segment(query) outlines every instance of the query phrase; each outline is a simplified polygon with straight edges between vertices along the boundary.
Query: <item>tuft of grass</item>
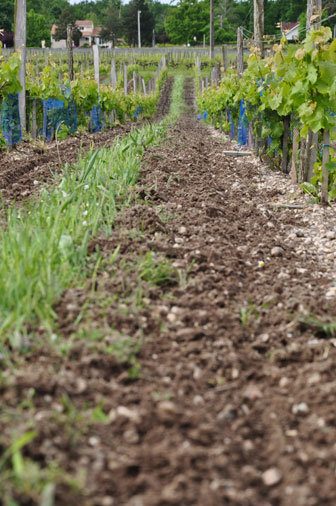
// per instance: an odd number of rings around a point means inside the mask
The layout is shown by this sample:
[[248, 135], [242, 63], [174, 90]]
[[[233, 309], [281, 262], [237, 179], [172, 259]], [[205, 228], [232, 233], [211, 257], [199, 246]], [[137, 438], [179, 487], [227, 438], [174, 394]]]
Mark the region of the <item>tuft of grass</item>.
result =
[[145, 256], [141, 257], [137, 263], [136, 268], [139, 272], [138, 279], [142, 279], [149, 282], [154, 285], [162, 286], [170, 284], [175, 281], [177, 277], [177, 273], [176, 269], [172, 266], [172, 262], [170, 260], [163, 258], [159, 259], [152, 251], [148, 251]]
[[[181, 111], [180, 106], [182, 102], [183, 78], [177, 78], [173, 91], [172, 108], [168, 117], [161, 123], [148, 125], [121, 140], [116, 140], [112, 148], [108, 149], [103, 148], [80, 156], [78, 163], [73, 167], [65, 165], [61, 181], [54, 187], [40, 190], [40, 199], [31, 201], [19, 210], [14, 206], [4, 211], [8, 224], [0, 230], [0, 343], [9, 342], [12, 347], [20, 348], [29, 336], [29, 329], [39, 324], [51, 333], [55, 316], [53, 304], [65, 289], [77, 278], [87, 276], [87, 247], [89, 242], [99, 231], [109, 235], [113, 226], [115, 213], [120, 205], [128, 199], [129, 187], [135, 184], [139, 173], [141, 159], [147, 146], [164, 140], [167, 125], [176, 120]], [[98, 264], [92, 276], [94, 280]], [[164, 272], [164, 264], [159, 268]]]
[[244, 306], [240, 308], [240, 319], [242, 326], [246, 329], [250, 320], [251, 316], [252, 318], [253, 316], [256, 321], [259, 317], [259, 313], [257, 308], [254, 303], [250, 301], [248, 305], [244, 305]]
[[336, 322], [324, 321], [312, 316], [304, 316], [299, 319], [299, 321], [303, 330], [310, 329], [313, 333], [319, 337], [324, 338], [332, 337], [335, 335], [336, 327]]

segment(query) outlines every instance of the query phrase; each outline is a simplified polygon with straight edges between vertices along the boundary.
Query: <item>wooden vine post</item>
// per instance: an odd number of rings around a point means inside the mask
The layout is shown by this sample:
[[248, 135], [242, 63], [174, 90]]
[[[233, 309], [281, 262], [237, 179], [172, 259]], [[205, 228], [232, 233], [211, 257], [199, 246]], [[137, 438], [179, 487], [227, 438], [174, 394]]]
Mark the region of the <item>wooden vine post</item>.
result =
[[72, 44], [73, 46], [72, 35], [72, 25], [68, 23], [67, 28], [67, 44], [68, 62], [69, 80], [70, 82], [74, 80], [73, 59], [73, 51]]
[[243, 72], [243, 31], [242, 27], [238, 27], [237, 30], [237, 66], [238, 74], [240, 77]]
[[224, 72], [225, 74], [228, 70], [228, 53], [227, 46], [226, 44], [222, 46], [222, 64]]
[[323, 130], [323, 144], [322, 167], [322, 173], [321, 196], [321, 203], [327, 206], [328, 202], [328, 178], [329, 180], [327, 164], [329, 161], [329, 150], [330, 134], [329, 130]]
[[[313, 176], [314, 165], [317, 159], [318, 133], [313, 133], [311, 129], [309, 129], [307, 137], [301, 144], [301, 152], [300, 159], [301, 174], [300, 181], [309, 181]], [[322, 6], [322, 0], [307, 0], [306, 27], [306, 34], [313, 28], [318, 28], [321, 26]]]
[[299, 144], [300, 144], [298, 140], [299, 138], [299, 130], [296, 128], [294, 128], [293, 133], [292, 155], [291, 169], [290, 173], [291, 177], [291, 181], [292, 183], [296, 183], [298, 182], [297, 173], [296, 161], [297, 153], [299, 148]]
[[264, 0], [254, 0], [254, 41], [259, 53], [260, 57], [264, 59], [264, 43], [263, 39], [264, 35]]
[[93, 51], [94, 67], [94, 71], [95, 79], [97, 83], [98, 87], [98, 92], [99, 94], [100, 84], [100, 79], [99, 68], [100, 64], [99, 49], [98, 45], [93, 45]]
[[213, 60], [214, 58], [214, 0], [210, 0], [210, 52], [209, 57], [210, 55], [210, 60]]
[[113, 89], [115, 89], [117, 84], [116, 64], [115, 59], [114, 58], [113, 60], [112, 58], [111, 63], [111, 85]]
[[22, 88], [19, 94], [19, 112], [22, 131], [26, 131], [26, 87], [25, 83], [26, 65], [26, 0], [15, 0], [15, 14], [14, 25], [15, 29], [14, 42], [15, 51], [20, 51], [21, 63], [19, 74], [20, 83]]
[[123, 72], [124, 88], [124, 95], [127, 96], [128, 90], [127, 73], [127, 65], [128, 64], [124, 63]]
[[308, 33], [311, 28], [318, 28], [321, 26], [322, 4], [322, 0], [307, 0], [307, 4], [306, 25], [306, 32]]
[[281, 168], [282, 172], [286, 173], [288, 172], [287, 168], [288, 166], [288, 157], [289, 151], [288, 147], [290, 134], [290, 115], [288, 115], [284, 117], [283, 122], [284, 129], [282, 145], [282, 153]]

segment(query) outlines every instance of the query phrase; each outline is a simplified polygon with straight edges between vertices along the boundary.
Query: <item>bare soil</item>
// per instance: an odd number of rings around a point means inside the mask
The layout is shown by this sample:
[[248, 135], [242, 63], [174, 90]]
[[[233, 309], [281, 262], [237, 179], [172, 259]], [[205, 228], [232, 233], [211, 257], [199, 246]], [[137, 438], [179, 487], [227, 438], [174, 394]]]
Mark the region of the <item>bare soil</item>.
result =
[[[164, 145], [148, 150], [133, 203], [119, 214], [112, 236], [98, 238], [89, 245], [93, 263], [98, 246], [105, 260], [95, 279], [67, 290], [55, 307], [58, 317], [58, 332], [64, 336], [62, 348], [45, 343], [22, 359], [16, 356], [16, 373], [1, 383], [1, 397], [7, 411], [17, 409], [34, 388], [33, 407], [21, 409], [18, 427], [25, 426], [32, 417], [39, 436], [25, 448], [25, 455], [44, 465], [54, 459], [81, 484], [78, 492], [63, 483], [56, 488], [56, 505], [115, 506], [219, 506], [308, 506], [335, 505], [336, 425], [335, 340], [317, 325], [307, 321], [309, 314], [326, 322], [336, 317], [335, 302], [325, 296], [330, 274], [305, 243], [307, 224], [293, 209], [273, 206], [278, 190], [261, 185], [258, 164], [225, 156], [222, 152], [232, 144], [211, 134], [211, 129], [195, 119], [193, 82], [188, 80], [185, 91], [189, 111], [170, 130]], [[174, 270], [168, 282], [156, 285], [139, 276], [138, 263], [149, 251], [158, 260], [170, 259]], [[142, 345], [135, 359], [131, 352], [122, 357], [104, 349], [126, 336]], [[98, 405], [106, 415], [103, 421], [93, 420], [90, 413]], [[0, 417], [1, 434], [8, 439], [12, 428]], [[78, 473], [82, 468], [87, 472], [81, 483]], [[120, 248], [114, 264], [110, 256]]]

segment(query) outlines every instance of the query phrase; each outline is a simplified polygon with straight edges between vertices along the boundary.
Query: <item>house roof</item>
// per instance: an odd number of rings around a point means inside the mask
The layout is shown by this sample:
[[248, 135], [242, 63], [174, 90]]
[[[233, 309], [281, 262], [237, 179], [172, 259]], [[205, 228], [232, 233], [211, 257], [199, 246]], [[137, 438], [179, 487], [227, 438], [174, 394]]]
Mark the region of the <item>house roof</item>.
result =
[[[102, 27], [94, 27], [94, 25], [92, 21], [88, 20], [78, 20], [76, 21], [75, 22], [76, 26], [84, 26], [85, 30], [81, 30], [82, 36], [99, 36], [101, 31], [102, 31]], [[52, 36], [56, 34], [57, 26], [56, 24], [53, 24], [51, 30], [51, 34]]]
[[282, 32], [286, 32], [290, 31], [295, 28], [299, 25], [299, 21], [295, 21], [297, 22], [281, 22], [280, 27], [280, 28]]
[[90, 26], [94, 26], [94, 25], [93, 21], [89, 20], [76, 20], [75, 23], [78, 26], [82, 26], [86, 27]]

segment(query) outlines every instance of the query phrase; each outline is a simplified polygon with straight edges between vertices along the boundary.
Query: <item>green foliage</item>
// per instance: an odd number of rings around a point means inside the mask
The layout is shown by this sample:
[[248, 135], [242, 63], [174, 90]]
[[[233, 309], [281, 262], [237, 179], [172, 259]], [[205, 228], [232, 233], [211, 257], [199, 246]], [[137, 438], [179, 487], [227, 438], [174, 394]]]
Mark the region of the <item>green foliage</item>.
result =
[[143, 45], [150, 45], [152, 40], [152, 33], [155, 23], [153, 16], [149, 9], [148, 4], [143, 0], [132, 0], [124, 6], [122, 13], [122, 30], [128, 43], [133, 46], [136, 46], [138, 42], [138, 31], [137, 14], [140, 9], [141, 13], [140, 21], [141, 23], [141, 40]]
[[19, 73], [21, 62], [20, 57], [20, 53], [14, 53], [10, 55], [7, 61], [6, 61], [1, 53], [1, 46], [0, 49], [0, 96], [6, 98], [10, 94], [17, 94], [22, 88], [19, 79]]
[[[309, 128], [314, 132], [325, 130], [331, 130], [336, 127], [336, 117], [330, 113], [336, 110], [336, 40], [328, 44], [332, 34], [329, 27], [322, 27], [317, 30], [310, 31], [300, 49], [288, 46], [285, 40], [273, 47], [274, 54], [263, 59], [252, 52], [248, 62], [248, 66], [237, 85], [237, 74], [232, 71], [228, 72], [217, 89], [212, 88], [199, 97], [198, 102], [201, 111], [206, 109], [214, 123], [218, 123], [226, 110], [230, 110], [237, 122], [238, 109], [237, 105], [243, 98], [246, 105], [248, 120], [255, 120], [255, 132], [259, 137], [266, 138], [271, 135], [272, 141], [271, 149], [281, 155], [281, 144], [283, 132], [283, 121], [290, 115], [299, 128], [302, 136], [306, 136]], [[328, 165], [329, 171], [332, 175], [335, 170], [333, 163]]]
[[46, 25], [44, 16], [35, 12], [32, 9], [27, 12], [27, 47], [41, 47], [41, 41], [44, 40], [47, 46], [50, 46], [50, 28]]
[[81, 37], [81, 32], [75, 24], [76, 19], [72, 10], [67, 5], [61, 13], [59, 17], [56, 22], [57, 26], [56, 32], [54, 36], [55, 40], [67, 39], [67, 25], [70, 24], [73, 26], [72, 33], [72, 40], [77, 47], [79, 45], [79, 41]]
[[[29, 339], [28, 327], [40, 322], [46, 330], [51, 330], [54, 317], [53, 305], [58, 296], [79, 276], [87, 273], [87, 246], [90, 239], [99, 231], [109, 234], [113, 226], [116, 205], [116, 201], [121, 202], [127, 197], [128, 187], [136, 182], [140, 166], [139, 162], [146, 148], [151, 144], [164, 138], [167, 123], [175, 120], [179, 112], [175, 109], [163, 123], [146, 126], [121, 140], [117, 139], [112, 148], [92, 152], [82, 157], [73, 169], [65, 166], [61, 179], [53, 188], [40, 190], [40, 200], [34, 200], [18, 209], [13, 206], [6, 211], [7, 227], [0, 227], [0, 283], [3, 288], [0, 292], [0, 324], [2, 345], [8, 339], [12, 347], [19, 348], [25, 339]], [[179, 80], [178, 87], [174, 87], [173, 96], [179, 110], [182, 96], [182, 84]], [[164, 274], [168, 268], [163, 264], [160, 269]]]
[[195, 37], [199, 44], [203, 39], [203, 33], [206, 33], [206, 29], [209, 22], [209, 3], [204, 0], [199, 1], [195, 0], [181, 0], [177, 7], [172, 7], [170, 13], [165, 20], [165, 27], [170, 39], [173, 43], [180, 44], [193, 43]]
[[136, 267], [139, 272], [138, 277], [139, 279], [143, 279], [155, 285], [159, 285], [161, 286], [165, 285], [170, 284], [176, 279], [177, 275], [177, 271], [173, 267], [171, 261], [164, 258], [157, 258], [153, 252], [148, 251], [145, 256], [140, 258], [138, 262]]

